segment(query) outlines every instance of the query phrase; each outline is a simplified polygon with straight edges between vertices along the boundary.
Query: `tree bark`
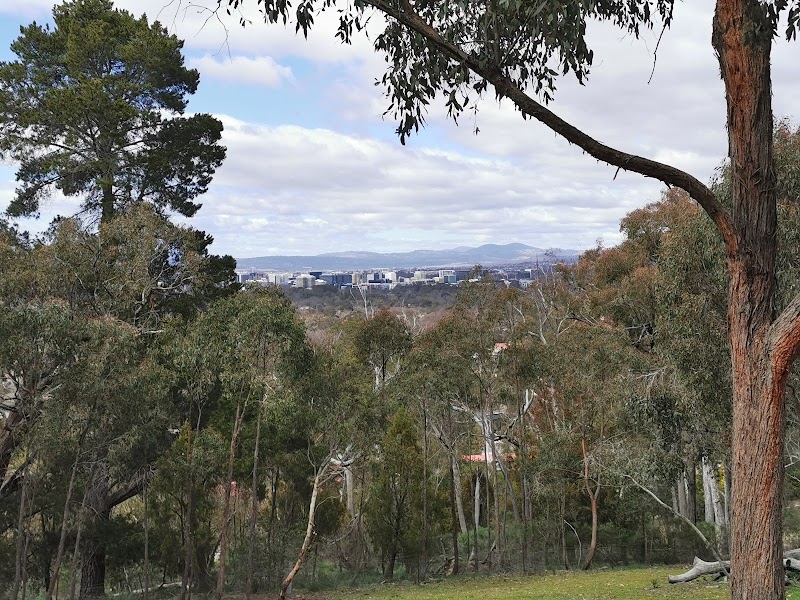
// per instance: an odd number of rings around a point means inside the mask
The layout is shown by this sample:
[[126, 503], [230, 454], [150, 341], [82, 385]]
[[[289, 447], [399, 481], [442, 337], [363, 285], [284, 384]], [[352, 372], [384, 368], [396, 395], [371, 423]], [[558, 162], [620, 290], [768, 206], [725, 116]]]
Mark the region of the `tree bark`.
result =
[[477, 572], [479, 570], [478, 547], [478, 533], [480, 518], [480, 509], [481, 505], [480, 496], [481, 490], [480, 479], [480, 475], [476, 473], [474, 489], [473, 524], [473, 547], [470, 552], [469, 562], [472, 569]]
[[428, 423], [427, 403], [423, 395], [423, 427], [422, 431], [423, 439], [423, 473], [422, 492], [423, 526], [422, 567], [422, 573], [423, 577], [427, 577], [429, 557], [428, 559], [429, 549], [429, 519], [428, 496], [429, 492], [428, 485], [428, 464], [429, 456]]
[[697, 519], [697, 500], [696, 477], [696, 470], [694, 460], [687, 460], [685, 464], [685, 472], [687, 487], [687, 511], [686, 518], [692, 522], [695, 523]]
[[[303, 542], [297, 559], [294, 566], [281, 583], [279, 596], [281, 600], [285, 600], [287, 592], [297, 574], [305, 561], [314, 531], [314, 524], [319, 491], [330, 461], [326, 461], [316, 472], [313, 484], [308, 516], [307, 527]], [[392, 556], [392, 567], [394, 559]]]
[[687, 480], [685, 471], [680, 473], [677, 482], [677, 501], [678, 511], [684, 516], [688, 516], [688, 507]]
[[453, 470], [456, 507], [458, 515], [458, 522], [462, 534], [469, 534], [469, 529], [467, 523], [463, 500], [461, 474], [459, 461], [455, 448], [452, 450], [451, 461], [451, 465]]
[[773, 151], [773, 117], [771, 103], [770, 53], [772, 41], [765, 6], [756, 0], [717, 0], [712, 39], [725, 85], [732, 188], [732, 213], [736, 244], [727, 250], [730, 279], [728, 322], [733, 374], [733, 458], [731, 555], [732, 563], [731, 592], [734, 599], [782, 599], [784, 595], [784, 572], [781, 553], [782, 537], [783, 446], [785, 427], [784, 391], [786, 377], [798, 349], [798, 320], [782, 323], [784, 327], [773, 328], [774, 312], [777, 215]]
[[584, 484], [586, 493], [589, 497], [592, 520], [591, 531], [591, 539], [583, 569], [587, 570], [590, 568], [596, 552], [598, 539], [598, 498], [600, 490], [600, 485], [599, 480], [595, 482], [594, 490], [590, 485], [589, 458], [587, 446], [585, 438], [582, 438], [581, 443], [584, 465]]
[[[0, 422], [0, 485], [5, 482], [8, 469], [10, 462], [16, 448], [16, 433], [25, 426], [25, 419], [20, 411], [14, 410], [9, 412], [6, 418]], [[5, 497], [5, 492], [1, 497]]]
[[[730, 571], [730, 561], [722, 561], [710, 562], [694, 557], [692, 568], [682, 574], [674, 576], [668, 576], [668, 580], [670, 584], [688, 582], [705, 575], [726, 576]], [[797, 551], [797, 550], [791, 550], [784, 553], [783, 558], [783, 567], [787, 570], [800, 571], [800, 561], [788, 555]]]
[[459, 555], [458, 532], [458, 526], [456, 518], [455, 485], [454, 465], [455, 458], [451, 455], [450, 466], [450, 500], [451, 518], [452, 522], [451, 527], [451, 534], [453, 553], [453, 566], [451, 572], [453, 575], [457, 575], [459, 571]]
[[[106, 569], [106, 550], [103, 544], [95, 538], [88, 538], [84, 543], [79, 596], [81, 600], [103, 596], [105, 592], [104, 589]], [[104, 518], [102, 515], [98, 518]]]
[[101, 186], [102, 194], [101, 219], [101, 223], [106, 223], [115, 215], [115, 201], [112, 182], [110, 180], [102, 183]]
[[704, 522], [713, 526], [715, 523], [714, 496], [714, 486], [716, 486], [716, 480], [712, 478], [711, 468], [707, 457], [702, 457], [702, 475], [704, 498]]
[[143, 511], [144, 559], [144, 575], [143, 600], [149, 600], [150, 578], [150, 563], [149, 540], [149, 508], [148, 485], [146, 478], [143, 491]]

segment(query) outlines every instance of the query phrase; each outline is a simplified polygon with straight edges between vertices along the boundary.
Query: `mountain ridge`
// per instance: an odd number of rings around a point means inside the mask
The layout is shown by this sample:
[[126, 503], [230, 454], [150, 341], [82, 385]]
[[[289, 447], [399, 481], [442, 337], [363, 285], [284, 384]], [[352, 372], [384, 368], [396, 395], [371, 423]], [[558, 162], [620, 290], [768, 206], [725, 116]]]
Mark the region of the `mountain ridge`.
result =
[[541, 248], [519, 243], [508, 244], [484, 244], [473, 248], [463, 246], [442, 250], [420, 250], [384, 253], [364, 251], [355, 251], [332, 252], [315, 255], [281, 255], [265, 256], [237, 259], [237, 268], [271, 271], [335, 270], [353, 270], [378, 268], [387, 269], [415, 269], [453, 267], [469, 267], [479, 264], [483, 266], [512, 265], [512, 264], [574, 262], [580, 253], [577, 249]]

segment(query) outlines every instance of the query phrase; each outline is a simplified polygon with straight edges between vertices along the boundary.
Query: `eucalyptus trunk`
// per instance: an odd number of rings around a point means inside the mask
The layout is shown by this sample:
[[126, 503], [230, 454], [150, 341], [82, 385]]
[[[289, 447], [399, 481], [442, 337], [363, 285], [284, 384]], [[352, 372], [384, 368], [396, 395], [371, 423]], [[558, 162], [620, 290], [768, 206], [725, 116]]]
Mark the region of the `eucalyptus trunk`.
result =
[[594, 490], [590, 484], [590, 463], [587, 445], [584, 437], [581, 444], [584, 466], [584, 482], [585, 490], [590, 502], [590, 510], [592, 519], [591, 528], [591, 539], [589, 548], [583, 569], [588, 570], [591, 566], [596, 552], [598, 540], [598, 498], [600, 490], [600, 485], [599, 480], [594, 482]]
[[800, 336], [796, 317], [775, 321], [775, 275], [777, 218], [773, 147], [773, 117], [771, 103], [770, 53], [772, 41], [765, 6], [756, 0], [717, 0], [712, 36], [726, 90], [729, 154], [731, 163], [733, 239], [727, 244], [730, 279], [728, 318], [733, 380], [733, 456], [731, 562], [731, 588], [733, 599], [784, 598], [785, 588], [782, 555], [782, 498], [784, 475], [782, 459], [785, 428], [784, 390], [787, 376], [797, 351]]
[[219, 549], [220, 555], [216, 586], [213, 596], [215, 600], [221, 600], [223, 594], [227, 568], [227, 558], [230, 514], [231, 508], [232, 482], [237, 441], [242, 426], [244, 407], [240, 401], [237, 405], [233, 429], [230, 442], [227, 475], [225, 485], [225, 491]]
[[457, 575], [459, 571], [459, 555], [458, 532], [458, 524], [456, 518], [457, 512], [455, 498], [455, 478], [453, 465], [455, 461], [451, 455], [449, 474], [450, 476], [450, 498], [451, 520], [451, 534], [453, 553], [453, 565], [451, 571], [452, 575]]
[[253, 465], [251, 489], [251, 509], [249, 529], [247, 581], [246, 586], [246, 598], [248, 598], [254, 593], [254, 560], [258, 512], [258, 496], [257, 492], [258, 486], [259, 450], [261, 431], [261, 421], [263, 402], [260, 402], [258, 408], [255, 439], [253, 457]]
[[75, 459], [69, 480], [68, 487], [64, 504], [59, 542], [56, 557], [52, 569], [49, 584], [46, 591], [46, 600], [51, 600], [57, 588], [66, 542], [67, 526], [69, 518], [69, 506], [71, 502], [75, 478], [79, 462], [79, 453]]
[[21, 585], [23, 581], [25, 556], [24, 549], [25, 515], [25, 509], [27, 497], [28, 484], [30, 475], [26, 474], [21, 487], [18, 511], [17, 526], [15, 536], [15, 544], [16, 548], [15, 557], [15, 576], [11, 594], [11, 600], [17, 600]]
[[[318, 496], [322, 482], [326, 474], [329, 463], [326, 461], [318, 470], [314, 478], [307, 522], [307, 527], [298, 557], [293, 567], [281, 583], [279, 596], [281, 600], [285, 600], [288, 591], [298, 573], [305, 562], [311, 542], [314, 531]], [[393, 574], [394, 556], [391, 559], [392, 569], [388, 577], [390, 580]]]

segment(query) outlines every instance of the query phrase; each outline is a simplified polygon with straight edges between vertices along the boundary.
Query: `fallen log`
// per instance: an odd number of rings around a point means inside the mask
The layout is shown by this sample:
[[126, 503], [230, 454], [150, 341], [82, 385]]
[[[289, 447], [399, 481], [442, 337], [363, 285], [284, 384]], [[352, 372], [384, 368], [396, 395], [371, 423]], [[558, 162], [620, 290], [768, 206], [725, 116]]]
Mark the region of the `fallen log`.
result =
[[[667, 577], [670, 584], [688, 582], [703, 576], [712, 575], [718, 578], [723, 577], [728, 575], [730, 568], [730, 561], [717, 561], [711, 562], [695, 557], [693, 561], [691, 569], [679, 575], [671, 575]], [[800, 558], [795, 558], [800, 556], [800, 549], [794, 549], [784, 552], [784, 569], [793, 571], [800, 572]]]
[[800, 560], [790, 556], [789, 557], [785, 557], [784, 561], [784, 565], [785, 569], [792, 570], [790, 571], [800, 572]]
[[730, 561], [719, 561], [711, 562], [705, 561], [695, 556], [693, 561], [692, 568], [682, 574], [673, 576], [668, 576], [668, 580], [670, 584], [688, 582], [705, 575], [726, 575], [730, 568]]

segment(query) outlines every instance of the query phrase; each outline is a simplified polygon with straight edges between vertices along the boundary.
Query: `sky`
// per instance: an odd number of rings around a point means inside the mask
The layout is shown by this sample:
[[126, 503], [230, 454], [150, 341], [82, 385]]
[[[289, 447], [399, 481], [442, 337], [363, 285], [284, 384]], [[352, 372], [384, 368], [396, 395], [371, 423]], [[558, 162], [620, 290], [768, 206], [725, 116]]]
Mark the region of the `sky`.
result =
[[[581, 250], [620, 242], [619, 222], [628, 212], [658, 199], [664, 184], [599, 163], [536, 122], [522, 119], [509, 102], [498, 103], [489, 92], [475, 117], [466, 114], [455, 126], [440, 102], [432, 106], [425, 129], [401, 146], [391, 117], [382, 117], [389, 104], [374, 81], [384, 73], [384, 59], [365, 36], [357, 36], [352, 45], [343, 45], [335, 38], [336, 12], [319, 14], [307, 41], [291, 27], [264, 25], [255, 0], [246, 0], [244, 15], [252, 24], [241, 29], [237, 15], [212, 14], [201, 5], [214, 6], [214, 0], [117, 0], [114, 5], [158, 21], [183, 40], [187, 66], [199, 69], [201, 81], [197, 93], [189, 99], [188, 112], [211, 112], [223, 122], [227, 156], [194, 218], [177, 219], [214, 236], [213, 252], [241, 258], [268, 255], [306, 255], [357, 250], [393, 252], [519, 242], [543, 248], [554, 247]], [[663, 35], [652, 70], [659, 31], [645, 32], [639, 41], [606, 24], [591, 23], [588, 37], [596, 59], [585, 87], [568, 77], [560, 80], [551, 110], [601, 141], [619, 149], [674, 165], [708, 182], [726, 155], [724, 91], [710, 41], [712, 9], [710, 2], [676, 2], [673, 27]], [[800, 83], [795, 60], [799, 48], [779, 39], [773, 51], [774, 114], [800, 120]], [[18, 36], [20, 24], [51, 21], [52, 0], [0, 0], [0, 60], [14, 60], [8, 45]], [[44, 230], [53, 216], [76, 213], [77, 199], [53, 197], [44, 208], [40, 220], [19, 220], [20, 227], [34, 232]], [[15, 194], [14, 164], [0, 164], [0, 212]], [[382, 21], [376, 15], [370, 25], [377, 29]]]

